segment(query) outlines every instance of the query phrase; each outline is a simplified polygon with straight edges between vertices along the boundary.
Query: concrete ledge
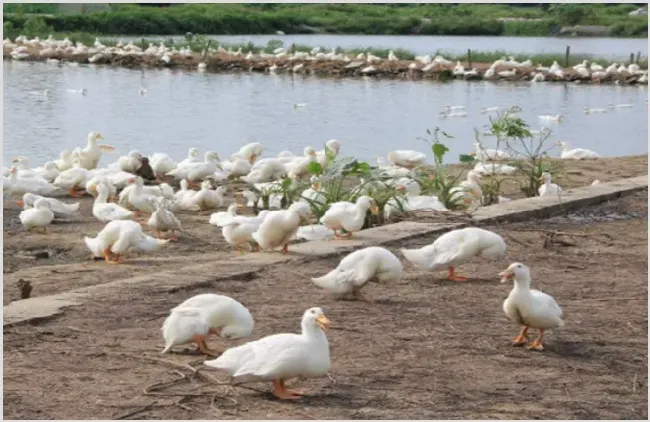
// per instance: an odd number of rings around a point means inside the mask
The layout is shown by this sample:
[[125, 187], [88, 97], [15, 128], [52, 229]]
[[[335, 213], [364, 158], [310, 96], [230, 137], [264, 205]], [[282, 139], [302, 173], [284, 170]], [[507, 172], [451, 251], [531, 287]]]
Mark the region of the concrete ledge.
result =
[[[50, 318], [60, 314], [65, 307], [82, 305], [93, 297], [97, 297], [109, 291], [114, 294], [121, 289], [126, 294], [133, 294], [136, 290], [149, 289], [172, 293], [181, 290], [206, 287], [223, 280], [250, 280], [265, 266], [286, 262], [293, 258], [287, 256], [263, 253], [255, 256], [240, 256], [228, 261], [217, 261], [207, 264], [183, 267], [176, 270], [152, 273], [81, 288], [58, 294], [36, 297], [12, 302], [5, 306], [3, 312], [3, 326], [9, 326], [27, 322]], [[258, 265], [245, 265], [246, 260]]]
[[[140, 289], [156, 289], [171, 292], [208, 286], [220, 280], [245, 280], [253, 278], [255, 273], [268, 266], [295, 261], [302, 261], [326, 258], [355, 250], [361, 247], [385, 245], [420, 237], [438, 235], [451, 230], [466, 227], [468, 223], [421, 223], [408, 221], [369, 229], [355, 234], [352, 240], [312, 241], [290, 246], [290, 255], [274, 253], [256, 253], [233, 257], [227, 261], [218, 261], [186, 266], [173, 270], [154, 273], [78, 289], [59, 294], [15, 301], [4, 307], [4, 326], [51, 317], [61, 313], [63, 307], [80, 305], [85, 301], [108, 290], [114, 292], [122, 287], [125, 293]], [[529, 198], [481, 208], [472, 216], [475, 223], [488, 223], [500, 221], [513, 221], [531, 218], [541, 218], [618, 198], [648, 188], [648, 176], [642, 176], [597, 185], [567, 190], [559, 197], [539, 198]]]
[[312, 258], [324, 258], [355, 250], [362, 247], [386, 245], [393, 242], [404, 241], [412, 238], [441, 233], [462, 227], [465, 224], [453, 223], [422, 223], [407, 221], [368, 229], [355, 234], [351, 240], [333, 240], [327, 241], [323, 240], [311, 241], [291, 246], [289, 251]]
[[641, 176], [636, 178], [623, 179], [594, 186], [589, 186], [566, 190], [558, 197], [536, 197], [517, 200], [511, 202], [479, 208], [472, 216], [473, 220], [480, 223], [503, 222], [537, 218], [544, 218], [564, 212], [607, 201], [637, 192], [648, 188], [648, 176]]

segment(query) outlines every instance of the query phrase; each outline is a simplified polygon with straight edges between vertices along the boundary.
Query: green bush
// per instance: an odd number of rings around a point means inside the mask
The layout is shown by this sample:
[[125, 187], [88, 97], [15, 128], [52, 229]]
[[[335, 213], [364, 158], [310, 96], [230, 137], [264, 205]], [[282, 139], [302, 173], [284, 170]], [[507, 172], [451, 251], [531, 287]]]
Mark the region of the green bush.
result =
[[[339, 4], [277, 4], [261, 5], [239, 4], [178, 4], [166, 8], [146, 7], [130, 4], [115, 5], [109, 11], [93, 12], [82, 14], [57, 14], [43, 16], [44, 22], [58, 32], [79, 32], [130, 35], [161, 35], [184, 34], [188, 32], [210, 34], [239, 34], [274, 33], [281, 30], [287, 33], [310, 32], [312, 27], [317, 31], [330, 33], [373, 34], [481, 35], [520, 35], [532, 36], [549, 35], [560, 25], [577, 23], [613, 26], [614, 34], [624, 36], [640, 36], [647, 32], [647, 18], [627, 16], [631, 5], [573, 4], [553, 5], [545, 13], [540, 6], [516, 7], [503, 4], [411, 4], [400, 6], [381, 4]], [[12, 9], [12, 14], [3, 17], [18, 29], [22, 28], [27, 19], [20, 11], [30, 12], [31, 8], [18, 6], [11, 8], [4, 7], [5, 12]], [[499, 19], [514, 17], [542, 20], [504, 21]]]

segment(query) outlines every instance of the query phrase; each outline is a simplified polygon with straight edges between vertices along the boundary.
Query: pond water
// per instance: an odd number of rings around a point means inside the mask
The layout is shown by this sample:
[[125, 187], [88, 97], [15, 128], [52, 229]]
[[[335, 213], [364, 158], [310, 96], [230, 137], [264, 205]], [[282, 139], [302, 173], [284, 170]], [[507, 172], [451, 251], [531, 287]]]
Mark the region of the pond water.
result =
[[[426, 129], [438, 126], [455, 138], [445, 142], [450, 148], [448, 162], [457, 161], [458, 155], [471, 150], [475, 128], [482, 128], [488, 121], [487, 115], [478, 112], [483, 107], [518, 105], [524, 109], [521, 115], [534, 128], [540, 128], [539, 115], [564, 114], [565, 121], [553, 125], [552, 140], [564, 140], [576, 147], [590, 148], [607, 157], [647, 153], [648, 122], [645, 87], [600, 86], [546, 83], [500, 83], [455, 81], [446, 83], [354, 79], [338, 80], [288, 75], [240, 74], [211, 74], [166, 70], [139, 71], [91, 65], [75, 67], [25, 62], [5, 61], [3, 65], [4, 87], [3, 165], [19, 154], [31, 157], [33, 165], [57, 158], [60, 151], [85, 145], [87, 133], [98, 130], [110, 144], [118, 148], [118, 154], [107, 154], [101, 159], [104, 166], [135, 148], [144, 153], [167, 152], [177, 159], [185, 157], [189, 147], [218, 151], [223, 159], [247, 142], [263, 142], [266, 157], [287, 149], [299, 154], [307, 144], [320, 149], [326, 140], [336, 138], [342, 142], [342, 154], [368, 160], [396, 149], [428, 150], [428, 145], [417, 137], [426, 136]], [[467, 117], [441, 118], [438, 113], [447, 105], [466, 105]], [[616, 109], [600, 115], [585, 115], [583, 107], [601, 108], [611, 104], [630, 103], [634, 107]], [[67, 91], [82, 88], [89, 90], [85, 96]], [[494, 145], [494, 138], [483, 138], [487, 146]], [[305, 107], [293, 108], [294, 102], [305, 103]], [[141, 86], [147, 89], [145, 96], [138, 93]], [[51, 95], [42, 94], [48, 88]]]
[[[648, 54], [648, 38], [617, 38], [573, 37], [569, 38], [551, 37], [521, 37], [455, 36], [402, 36], [380, 35], [318, 35], [215, 35], [208, 37], [227, 44], [242, 44], [250, 42], [258, 46], [266, 45], [269, 40], [283, 40], [285, 47], [294, 44], [331, 48], [340, 47], [344, 49], [359, 48], [378, 48], [403, 49], [422, 55], [439, 51], [456, 55], [466, 54], [468, 49], [481, 52], [503, 51], [524, 56], [543, 54], [564, 54], [567, 45], [571, 46], [571, 54], [582, 55], [592, 55], [596, 57], [618, 59], [628, 59], [631, 53], [640, 52], [647, 60]], [[169, 38], [176, 40], [183, 40], [184, 36], [146, 36], [145, 38], [163, 40]], [[121, 37], [126, 40], [131, 39], [138, 40], [143, 37]]]

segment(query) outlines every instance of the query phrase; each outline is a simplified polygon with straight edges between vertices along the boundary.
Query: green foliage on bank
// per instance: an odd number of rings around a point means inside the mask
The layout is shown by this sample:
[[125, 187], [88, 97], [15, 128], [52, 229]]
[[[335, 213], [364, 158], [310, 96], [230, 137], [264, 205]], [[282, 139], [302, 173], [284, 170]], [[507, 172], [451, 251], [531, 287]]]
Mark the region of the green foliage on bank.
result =
[[607, 5], [603, 4], [544, 4], [524, 5], [516, 7], [503, 4], [266, 4], [177, 4], [164, 8], [124, 4], [113, 5], [109, 11], [80, 14], [60, 14], [55, 4], [4, 4], [4, 22], [11, 22], [14, 28], [22, 28], [31, 13], [51, 14], [43, 18], [57, 32], [83, 32], [105, 34], [140, 35], [177, 35], [189, 32], [207, 34], [267, 34], [282, 31], [286, 33], [385, 34], [404, 35], [411, 34], [434, 35], [490, 35], [537, 36], [554, 35], [562, 26], [581, 25], [600, 25], [610, 27], [614, 36], [647, 36], [648, 16], [628, 16], [629, 12], [642, 6], [630, 4]]

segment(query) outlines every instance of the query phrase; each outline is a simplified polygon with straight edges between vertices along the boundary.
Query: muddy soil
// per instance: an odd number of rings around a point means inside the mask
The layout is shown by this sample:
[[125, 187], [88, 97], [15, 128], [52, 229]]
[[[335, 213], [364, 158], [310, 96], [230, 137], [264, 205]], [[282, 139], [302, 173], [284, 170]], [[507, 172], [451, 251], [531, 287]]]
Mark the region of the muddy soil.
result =
[[[338, 301], [313, 285], [308, 279], [332, 269], [340, 258], [271, 267], [250, 280], [220, 280], [209, 287], [172, 293], [137, 290], [128, 295], [118, 292], [65, 310], [64, 314], [38, 323], [4, 328], [4, 417], [14, 419], [120, 418], [130, 414], [139, 419], [420, 419], [647, 419], [647, 267], [647, 191], [615, 201], [580, 210], [565, 217], [488, 227], [505, 237], [508, 247], [507, 257], [495, 262], [475, 261], [459, 268], [459, 273], [471, 277], [467, 282], [447, 282], [444, 273], [425, 273], [405, 264], [405, 277], [392, 285], [370, 284], [363, 293], [374, 302]], [[270, 385], [255, 383], [243, 388], [213, 384], [200, 374], [206, 373], [214, 380], [227, 381], [227, 375], [209, 370], [192, 376], [189, 367], [199, 367], [204, 358], [181, 346], [172, 355], [162, 355], [160, 328], [167, 311], [190, 296], [207, 291], [236, 297], [252, 311], [256, 321], [253, 339], [279, 332], [298, 332], [301, 313], [310, 306], [320, 305], [334, 324], [329, 334], [333, 382], [326, 378], [294, 382], [309, 393], [297, 402], [278, 402], [268, 393]], [[566, 326], [545, 335], [545, 352], [535, 352], [509, 345], [519, 330], [502, 312], [502, 302], [513, 286], [499, 283], [498, 273], [517, 260], [531, 267], [534, 287], [552, 294], [564, 310]], [[396, 253], [399, 247], [419, 247], [435, 240], [432, 236], [389, 246]], [[544, 248], [545, 233], [538, 230], [578, 234], [574, 237], [560, 236]], [[211, 347], [224, 348], [245, 342], [210, 340]], [[99, 264], [103, 271], [116, 271]]]

